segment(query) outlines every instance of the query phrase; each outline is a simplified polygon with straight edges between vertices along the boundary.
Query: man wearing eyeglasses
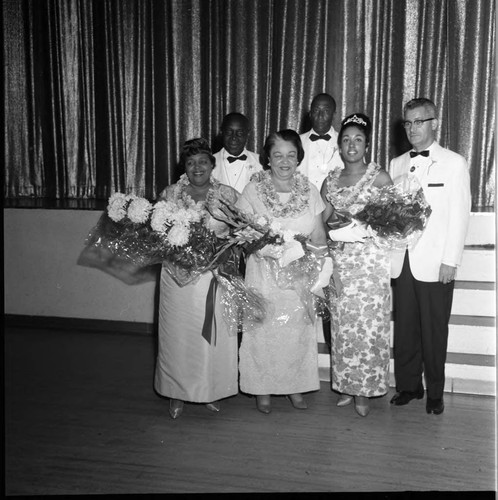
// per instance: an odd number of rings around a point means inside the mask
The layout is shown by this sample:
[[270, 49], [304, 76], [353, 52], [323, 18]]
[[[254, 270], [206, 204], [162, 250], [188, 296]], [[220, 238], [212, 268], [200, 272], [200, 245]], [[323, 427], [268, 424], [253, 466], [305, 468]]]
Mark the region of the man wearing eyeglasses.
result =
[[406, 405], [413, 399], [421, 399], [425, 396], [422, 377], [424, 373], [427, 392], [426, 413], [440, 415], [444, 410], [443, 396], [445, 381], [445, 367], [448, 333], [456, 271], [461, 261], [471, 208], [470, 181], [467, 163], [462, 156], [439, 145], [435, 139], [439, 121], [435, 104], [427, 98], [416, 98], [405, 104], [403, 125], [413, 149], [391, 161], [389, 171], [394, 182], [413, 187], [421, 186], [432, 211], [426, 226], [419, 240], [412, 246], [401, 252], [392, 252], [391, 273], [393, 281], [394, 315], [394, 368], [397, 391], [390, 403], [396, 406]]
[[216, 163], [212, 175], [222, 183], [232, 187], [241, 193], [245, 186], [249, 181], [252, 174], [262, 169], [258, 155], [250, 151], [245, 148], [248, 137], [250, 132], [249, 127], [249, 120], [243, 114], [234, 112], [226, 115], [223, 120], [220, 130], [223, 148], [214, 155]]

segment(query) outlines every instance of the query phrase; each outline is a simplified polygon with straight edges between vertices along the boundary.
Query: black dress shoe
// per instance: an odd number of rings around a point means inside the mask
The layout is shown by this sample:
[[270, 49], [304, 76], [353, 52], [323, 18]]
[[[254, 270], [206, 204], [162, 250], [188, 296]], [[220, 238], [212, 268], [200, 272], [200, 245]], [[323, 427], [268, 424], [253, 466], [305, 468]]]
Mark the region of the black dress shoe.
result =
[[427, 398], [426, 406], [426, 410], [428, 414], [434, 413], [433, 414], [437, 415], [441, 414], [444, 410], [444, 403], [443, 398], [437, 399], [435, 399]]
[[421, 387], [415, 391], [401, 391], [396, 393], [391, 400], [390, 403], [399, 406], [408, 404], [411, 400], [416, 399], [422, 399], [424, 396], [424, 389], [425, 388]]

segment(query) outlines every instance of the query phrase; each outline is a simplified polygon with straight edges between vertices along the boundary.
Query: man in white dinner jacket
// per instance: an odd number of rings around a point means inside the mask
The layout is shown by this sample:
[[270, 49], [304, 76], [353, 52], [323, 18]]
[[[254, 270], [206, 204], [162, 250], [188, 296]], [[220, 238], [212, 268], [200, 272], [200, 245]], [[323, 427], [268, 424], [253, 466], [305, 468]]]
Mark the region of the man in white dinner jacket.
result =
[[249, 127], [249, 120], [243, 114], [234, 112], [226, 115], [223, 120], [220, 131], [223, 145], [223, 148], [214, 155], [216, 163], [212, 173], [213, 176], [222, 183], [230, 186], [241, 193], [253, 174], [262, 169], [258, 155], [250, 151], [245, 148], [248, 137], [250, 132]]
[[422, 399], [425, 394], [421, 376], [424, 371], [427, 391], [426, 411], [437, 415], [445, 411], [443, 398], [448, 331], [456, 272], [461, 261], [471, 208], [470, 181], [467, 162], [462, 156], [440, 146], [434, 139], [438, 124], [437, 108], [433, 102], [425, 98], [416, 98], [405, 104], [403, 125], [413, 149], [391, 161], [389, 172], [395, 184], [402, 183], [406, 186], [421, 186], [432, 211], [426, 226], [419, 240], [405, 251], [392, 252], [391, 275], [393, 279], [394, 317], [394, 368], [397, 392], [390, 402], [397, 406], [405, 405], [413, 399]]
[[298, 171], [306, 175], [316, 187], [320, 191], [323, 182], [329, 172], [338, 166], [343, 167], [343, 163], [339, 153], [337, 142], [338, 134], [332, 126], [332, 122], [336, 111], [336, 103], [333, 97], [326, 93], [322, 93], [315, 96], [312, 101], [309, 114], [312, 127], [309, 131], [300, 135], [303, 148], [305, 153], [304, 158], [299, 167]]

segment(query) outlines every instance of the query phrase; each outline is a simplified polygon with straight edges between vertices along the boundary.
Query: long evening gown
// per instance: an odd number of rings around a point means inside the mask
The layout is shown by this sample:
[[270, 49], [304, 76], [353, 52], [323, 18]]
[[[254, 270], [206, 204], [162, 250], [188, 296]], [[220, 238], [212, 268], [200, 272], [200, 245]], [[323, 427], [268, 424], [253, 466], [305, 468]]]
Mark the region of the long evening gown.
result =
[[[238, 394], [237, 345], [237, 331], [231, 331], [222, 316], [222, 306], [219, 299], [222, 291], [219, 287], [216, 293], [215, 308], [216, 328], [210, 343], [202, 335], [206, 306], [206, 300], [213, 275], [210, 271], [201, 275], [197, 282], [180, 287], [166, 271], [163, 266], [161, 274], [159, 311], [158, 350], [154, 383], [156, 391], [163, 396], [190, 402], [207, 403]], [[215, 231], [222, 232], [226, 227], [220, 222], [210, 218], [209, 227]], [[236, 196], [231, 188], [222, 185], [225, 197], [235, 201]], [[174, 196], [174, 189], [167, 188], [161, 198], [170, 201]]]
[[[239, 355], [240, 387], [241, 391], [255, 395], [300, 393], [319, 389], [317, 337], [322, 327], [320, 318], [312, 322], [296, 291], [280, 289], [276, 282], [272, 266], [268, 258], [261, 258], [254, 254], [248, 258], [246, 270], [246, 285], [254, 288], [265, 297], [268, 307], [268, 313], [263, 323], [244, 325]], [[308, 208], [294, 218], [274, 218], [283, 228], [297, 231], [308, 236], [313, 228], [314, 216], [322, 212], [325, 207], [317, 189], [310, 185], [310, 196]], [[237, 203], [242, 209], [252, 213], [272, 215], [259, 197], [255, 182], [251, 182], [245, 188]], [[285, 194], [279, 194], [281, 202], [285, 202]]]
[[[339, 298], [331, 297], [331, 372], [332, 388], [341, 393], [358, 396], [372, 397], [386, 394], [388, 390], [388, 383], [390, 352], [390, 261], [388, 251], [378, 248], [370, 237], [363, 242], [345, 243], [332, 249], [334, 265], [342, 281], [343, 289]], [[325, 181], [327, 185], [327, 198], [336, 210], [347, 211], [353, 215], [359, 212], [377, 189], [372, 185], [380, 167], [371, 163], [365, 174], [356, 186], [337, 188], [337, 176], [332, 171]], [[357, 195], [352, 196], [353, 190], [358, 191]]]

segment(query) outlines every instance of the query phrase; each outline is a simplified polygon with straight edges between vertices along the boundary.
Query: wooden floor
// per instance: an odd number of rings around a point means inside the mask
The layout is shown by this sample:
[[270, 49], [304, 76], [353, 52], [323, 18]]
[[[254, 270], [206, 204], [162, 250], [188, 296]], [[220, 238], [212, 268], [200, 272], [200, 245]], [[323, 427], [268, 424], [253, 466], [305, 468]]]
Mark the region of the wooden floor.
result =
[[414, 401], [404, 407], [390, 407], [389, 396], [373, 400], [371, 414], [366, 418], [359, 417], [351, 406], [342, 409], [335, 406], [336, 397], [324, 382], [320, 391], [308, 395], [309, 410], [295, 410], [284, 398], [273, 398], [273, 411], [269, 416], [259, 413], [252, 398], [241, 394], [223, 402], [220, 414], [211, 413], [202, 405], [187, 405], [181, 418], [173, 421], [168, 415], [168, 401], [155, 395], [152, 387], [155, 345], [153, 336], [145, 335], [9, 328], [5, 333], [5, 486], [7, 495], [32, 495], [203, 492], [328, 492], [475, 491], [494, 499], [496, 488], [495, 421], [496, 415], [495, 398], [454, 394], [445, 396], [446, 410], [441, 416], [426, 415], [424, 401]]

